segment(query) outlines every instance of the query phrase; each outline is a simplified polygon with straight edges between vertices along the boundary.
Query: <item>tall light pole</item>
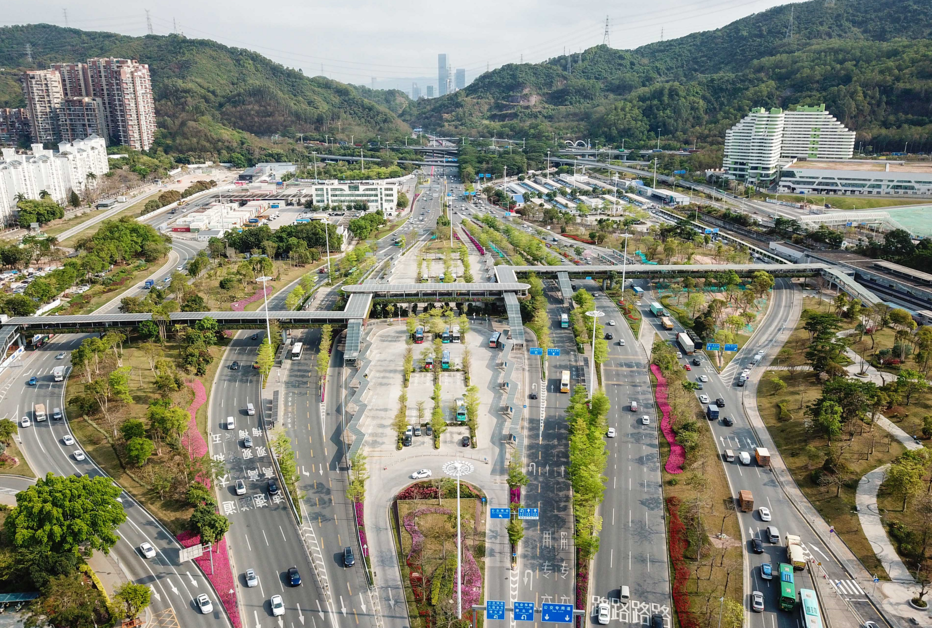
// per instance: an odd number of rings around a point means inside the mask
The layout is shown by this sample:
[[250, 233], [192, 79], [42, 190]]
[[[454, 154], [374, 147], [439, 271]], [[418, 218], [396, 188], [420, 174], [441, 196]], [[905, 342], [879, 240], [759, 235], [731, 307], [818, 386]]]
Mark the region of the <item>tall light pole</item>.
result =
[[461, 519], [460, 504], [460, 478], [470, 474], [473, 470], [473, 466], [470, 462], [464, 461], [456, 460], [448, 462], [443, 465], [443, 471], [448, 475], [456, 478], [457, 486], [457, 514], [456, 518], [457, 526], [457, 574], [456, 578], [457, 586], [457, 617], [462, 618], [462, 560], [461, 558], [462, 552]]
[[596, 335], [597, 319], [600, 317], [604, 316], [604, 312], [595, 310], [585, 312], [585, 314], [593, 319], [592, 351], [590, 362], [590, 379], [591, 379], [588, 398], [591, 400], [593, 393], [596, 379], [595, 368], [594, 351]]
[[631, 235], [626, 232], [622, 236], [625, 240], [625, 244], [623, 258], [623, 266], [622, 285], [621, 289], [622, 291], [622, 298], [623, 298], [625, 287], [625, 275], [626, 271], [627, 251], [627, 247], [628, 239]]
[[549, 149], [547, 152], [547, 179], [549, 182], [550, 178], [550, 156], [551, 152]]
[[267, 338], [271, 347], [270, 321], [269, 320], [268, 306], [267, 291], [266, 282], [272, 278], [267, 276], [263, 276], [256, 279], [263, 283], [263, 292], [265, 301], [265, 315], [267, 326]]
[[324, 223], [327, 254], [327, 267], [328, 271], [327, 276], [328, 281], [332, 282], [331, 267], [330, 253], [329, 244], [329, 220], [325, 220]]

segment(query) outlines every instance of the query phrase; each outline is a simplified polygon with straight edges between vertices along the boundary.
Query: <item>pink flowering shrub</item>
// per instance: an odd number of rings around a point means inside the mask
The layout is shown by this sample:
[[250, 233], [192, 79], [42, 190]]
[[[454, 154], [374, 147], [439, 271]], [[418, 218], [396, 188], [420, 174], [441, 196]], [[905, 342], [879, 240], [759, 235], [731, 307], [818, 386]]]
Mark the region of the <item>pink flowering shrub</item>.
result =
[[[188, 409], [190, 417], [189, 428], [182, 438], [182, 443], [184, 450], [189, 451], [192, 458], [200, 458], [208, 453], [208, 449], [207, 444], [197, 428], [196, 417], [197, 410], [207, 401], [206, 391], [202, 383], [198, 380], [185, 383], [195, 392], [195, 397]], [[209, 479], [204, 484], [210, 486]]]
[[[250, 304], [261, 299], [264, 299], [263, 289], [259, 289], [251, 296], [231, 304], [231, 310], [239, 312], [244, 311], [245, 307]], [[270, 296], [273, 290], [271, 286], [266, 286], [265, 289]]]
[[676, 442], [672, 426], [673, 419], [668, 400], [666, 379], [657, 365], [651, 364], [650, 368], [657, 380], [656, 395], [658, 409], [661, 414], [661, 430], [670, 447], [670, 455], [665, 465], [665, 470], [672, 474], [679, 474], [683, 472], [682, 466], [685, 461], [685, 448]]
[[522, 487], [518, 486], [510, 489], [510, 504], [521, 504], [521, 488]]

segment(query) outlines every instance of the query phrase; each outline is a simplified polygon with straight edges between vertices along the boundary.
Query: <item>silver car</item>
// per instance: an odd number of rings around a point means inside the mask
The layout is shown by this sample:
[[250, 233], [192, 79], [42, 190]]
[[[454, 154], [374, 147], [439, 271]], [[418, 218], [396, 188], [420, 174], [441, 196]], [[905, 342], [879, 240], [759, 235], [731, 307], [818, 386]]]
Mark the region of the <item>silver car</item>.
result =
[[258, 579], [254, 570], [252, 569], [247, 569], [245, 573], [245, 578], [246, 586], [250, 588], [258, 586]]

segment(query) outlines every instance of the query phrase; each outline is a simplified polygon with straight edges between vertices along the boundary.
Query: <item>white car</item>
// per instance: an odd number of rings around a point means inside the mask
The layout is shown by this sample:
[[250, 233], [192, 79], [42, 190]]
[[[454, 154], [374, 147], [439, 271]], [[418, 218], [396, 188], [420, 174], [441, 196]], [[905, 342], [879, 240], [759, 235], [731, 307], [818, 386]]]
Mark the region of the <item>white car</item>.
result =
[[760, 507], [759, 510], [760, 520], [766, 522], [770, 522], [772, 518], [771, 514], [768, 508], [764, 507]]
[[31, 424], [31, 420], [27, 417], [25, 416], [21, 418], [21, 422], [20, 423], [21, 427], [29, 427]]
[[246, 494], [246, 487], [245, 482], [241, 479], [237, 479], [235, 485], [235, 492], [237, 496], [241, 496]]
[[614, 320], [609, 320], [608, 323], [609, 326], [616, 326], [616, 324]]
[[252, 569], [246, 569], [245, 576], [246, 586], [250, 588], [258, 586], [258, 579], [254, 570]]
[[74, 438], [70, 435], [65, 435], [62, 440], [62, 443], [67, 446], [71, 446], [75, 444], [75, 442]]
[[710, 402], [710, 398], [706, 395], [702, 393], [699, 397], [700, 402], [704, 404], [708, 404]]
[[201, 594], [197, 596], [196, 601], [198, 607], [202, 614], [209, 614], [213, 612], [212, 604], [209, 598], [206, 594]]
[[615, 428], [611, 427], [609, 427], [607, 433], [607, 437], [612, 438], [616, 437], [616, 432]]
[[273, 616], [282, 616], [285, 614], [285, 610], [283, 602], [283, 599], [281, 595], [273, 595], [270, 600], [270, 604]]
[[641, 421], [643, 425], [650, 425], [650, 419], [649, 415], [646, 415], [642, 416]]
[[411, 476], [412, 479], [421, 479], [428, 478], [432, 476], [432, 472], [428, 469], [422, 469], [412, 473]]
[[751, 370], [749, 369], [744, 369], [741, 373], [741, 375], [745, 376], [749, 376], [751, 374]]
[[619, 346], [625, 346], [625, 341], [624, 339], [620, 339], [618, 342]]
[[147, 542], [143, 542], [139, 547], [140, 552], [145, 558], [150, 559], [156, 557], [156, 552], [152, 545]]
[[86, 457], [83, 451], [79, 450], [75, 450], [73, 453], [73, 456], [76, 461], [83, 461], [87, 458]]
[[600, 625], [605, 625], [609, 624], [611, 616], [610, 611], [609, 603], [607, 601], [603, 601], [598, 605], [597, 614], [597, 620]]
[[710, 381], [709, 380], [708, 376], [704, 375], [700, 375], [702, 376], [699, 376], [699, 380], [704, 383], [708, 383]]

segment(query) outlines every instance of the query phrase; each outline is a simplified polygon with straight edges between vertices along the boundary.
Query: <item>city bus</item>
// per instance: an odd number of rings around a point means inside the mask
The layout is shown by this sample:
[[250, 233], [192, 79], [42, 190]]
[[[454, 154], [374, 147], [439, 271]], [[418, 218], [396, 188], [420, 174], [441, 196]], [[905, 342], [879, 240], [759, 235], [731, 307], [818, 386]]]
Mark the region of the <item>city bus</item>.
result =
[[563, 369], [561, 377], [561, 393], [570, 393], [570, 371]]
[[811, 589], [800, 589], [800, 611], [803, 628], [823, 628], [823, 624], [815, 591]]
[[303, 353], [303, 342], [297, 342], [293, 345], [291, 356], [293, 360], [299, 360]]
[[451, 342], [451, 338], [450, 327], [446, 327], [443, 332], [441, 337], [442, 343], [446, 344]]
[[451, 343], [461, 343], [461, 331], [459, 325], [453, 325], [451, 332]]
[[441, 365], [442, 369], [450, 369], [450, 351], [443, 351], [442, 356]]
[[568, 328], [569, 326], [569, 318], [567, 313], [562, 313], [561, 316], [561, 328]]
[[796, 603], [796, 597], [794, 579], [794, 570], [791, 564], [779, 564], [780, 582], [780, 608], [785, 611], [792, 611]]
[[499, 344], [501, 340], [501, 332], [495, 332], [490, 336], [489, 343], [489, 348], [499, 348]]
[[467, 414], [465, 401], [463, 397], [459, 397], [455, 399], [456, 411], [456, 420], [459, 422], [465, 422], [467, 419]]
[[414, 333], [414, 344], [422, 344], [424, 341], [424, 328], [419, 326], [416, 329]]

